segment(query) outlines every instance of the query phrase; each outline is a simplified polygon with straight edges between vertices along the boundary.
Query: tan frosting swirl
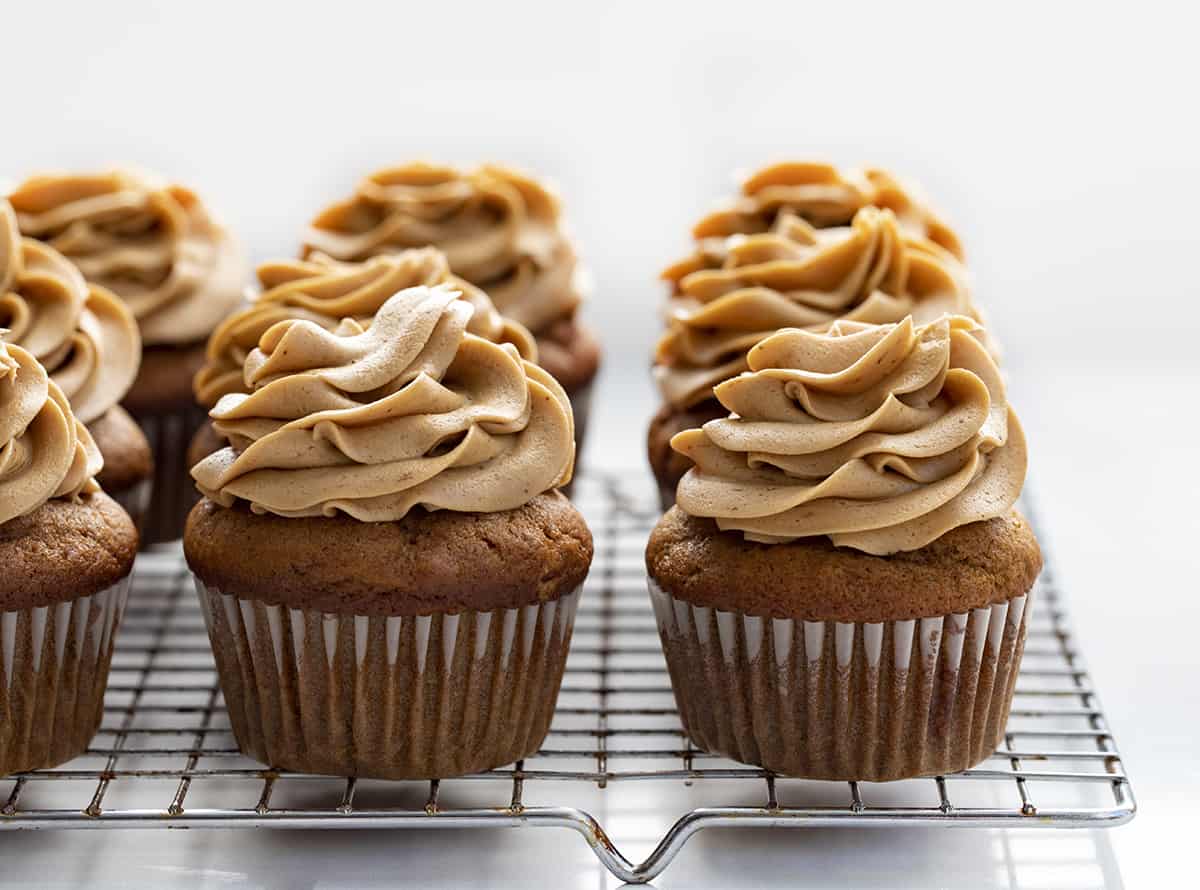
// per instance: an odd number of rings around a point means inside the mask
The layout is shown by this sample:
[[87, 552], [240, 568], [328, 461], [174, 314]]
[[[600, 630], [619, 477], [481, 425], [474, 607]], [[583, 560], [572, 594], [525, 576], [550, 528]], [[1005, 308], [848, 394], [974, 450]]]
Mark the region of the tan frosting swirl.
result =
[[134, 313], [147, 345], [190, 343], [201, 340], [240, 302], [246, 265], [239, 248], [226, 230], [215, 222], [195, 194], [180, 185], [168, 185], [146, 175], [122, 170], [96, 174], [49, 174], [32, 177], [9, 195], [23, 233], [51, 245], [75, 263], [89, 282], [100, 284], [118, 295]]
[[32, 353], [67, 397], [77, 418], [85, 424], [95, 421], [120, 401], [135, 380], [140, 361], [141, 342], [136, 322], [128, 309], [112, 294], [98, 285], [89, 286], [74, 265], [51, 247], [33, 239], [21, 237], [14, 212], [8, 203], [0, 198], [0, 329], [7, 329], [1, 339], [21, 346]]
[[243, 373], [244, 361], [270, 326], [287, 319], [305, 319], [333, 331], [344, 318], [352, 318], [365, 329], [388, 298], [400, 291], [413, 286], [447, 284], [474, 308], [466, 331], [493, 342], [513, 344], [523, 358], [536, 362], [538, 349], [526, 328], [500, 315], [483, 291], [451, 275], [444, 254], [431, 247], [376, 257], [361, 263], [342, 263], [318, 253], [308, 260], [281, 260], [260, 265], [258, 275], [263, 289], [252, 305], [229, 316], [214, 331], [208, 342], [206, 366], [198, 373], [193, 384], [198, 402], [212, 408], [227, 393], [249, 392]]
[[945, 316], [920, 327], [911, 320], [880, 326], [839, 320], [824, 334], [795, 329], [779, 331], [749, 350], [750, 371], [718, 385], [714, 393], [732, 415], [678, 434], [670, 444], [696, 464], [678, 484], [677, 505], [691, 515], [714, 518], [721, 529], [740, 530], [748, 540], [771, 543], [827, 535], [834, 544], [880, 555], [921, 548], [957, 526], [1002, 515], [1015, 503], [1023, 484], [1027, 460], [1024, 434], [1005, 396], [1005, 387], [995, 363], [975, 335], [977, 323], [965, 317]]
[[969, 297], [958, 238], [891, 176], [879, 170], [840, 172], [828, 165], [791, 163], [770, 166], [746, 180], [743, 197], [703, 219], [693, 230], [698, 240], [694, 253], [662, 273], [674, 289], [667, 308], [668, 329], [657, 345], [654, 374], [664, 400], [682, 409], [710, 398], [712, 386], [746, 369], [745, 351], [771, 332], [788, 326], [822, 330], [839, 318], [875, 323], [896, 322], [911, 314], [921, 323], [948, 313], [978, 316]]
[[499, 310], [537, 334], [574, 313], [581, 300], [576, 254], [562, 224], [558, 199], [543, 185], [525, 175], [495, 164], [466, 170], [417, 162], [373, 172], [360, 183], [354, 195], [327, 208], [313, 221], [305, 237], [305, 255], [317, 250], [339, 260], [354, 261], [411, 247], [434, 246], [445, 252], [452, 272], [486, 291]]
[[286, 319], [267, 330], [245, 361], [245, 380], [251, 394], [226, 394], [211, 413], [216, 430], [232, 443], [192, 469], [201, 492], [226, 507], [243, 500], [254, 511], [292, 517], [347, 514], [365, 521], [394, 521], [416, 506], [467, 512], [493, 512], [516, 508], [570, 479], [574, 460], [573, 423], [569, 401], [561, 387], [542, 369], [522, 359], [514, 345], [494, 343], [466, 331], [474, 309], [450, 287], [407, 288], [386, 301], [367, 330], [348, 318], [334, 332], [308, 320]]
[[102, 458], [85, 426], [74, 417], [66, 397], [30, 352], [0, 341], [0, 525], [14, 518], [28, 514], [53, 497], [68, 498], [99, 491], [93, 477], [102, 469]]

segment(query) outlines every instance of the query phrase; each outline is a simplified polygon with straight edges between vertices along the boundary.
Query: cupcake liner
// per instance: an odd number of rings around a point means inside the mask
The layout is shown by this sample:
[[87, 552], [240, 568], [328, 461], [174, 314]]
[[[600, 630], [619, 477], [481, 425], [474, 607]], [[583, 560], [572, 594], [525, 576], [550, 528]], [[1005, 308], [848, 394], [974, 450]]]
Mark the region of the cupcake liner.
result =
[[1025, 637], [1030, 594], [962, 614], [874, 623], [847, 623], [768, 618], [696, 606], [671, 596], [651, 581], [650, 592], [683, 728], [698, 747], [786, 775], [813, 779], [879, 781], [951, 773], [977, 765], [1002, 743]]
[[307, 773], [397, 779], [441, 778], [495, 768], [535, 753], [548, 732], [564, 669], [580, 590], [551, 601], [519, 608], [414, 616], [338, 615], [274, 605], [221, 592], [196, 581], [235, 738], [244, 753], [269, 765]]
[[103, 712], [103, 701], [116, 634], [126, 603], [131, 578], [95, 594], [51, 605], [0, 613], [0, 756], [0, 775], [56, 766], [83, 753], [99, 727]]
[[122, 491], [105, 491], [109, 496], [121, 506], [132, 519], [140, 536], [143, 532], [152, 491], [152, 480], [147, 478]]
[[200, 498], [190, 474], [187, 458], [188, 447], [195, 433], [208, 417], [205, 409], [193, 404], [188, 404], [166, 413], [134, 415], [150, 443], [154, 460], [154, 479], [151, 499], [145, 520], [141, 547], [181, 539], [188, 512]]

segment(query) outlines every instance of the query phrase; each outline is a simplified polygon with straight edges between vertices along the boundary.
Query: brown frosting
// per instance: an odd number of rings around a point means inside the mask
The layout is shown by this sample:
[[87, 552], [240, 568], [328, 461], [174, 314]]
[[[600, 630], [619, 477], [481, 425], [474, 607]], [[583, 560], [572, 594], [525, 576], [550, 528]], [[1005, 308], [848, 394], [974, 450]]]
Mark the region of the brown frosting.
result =
[[283, 260], [262, 264], [257, 272], [263, 290], [250, 306], [226, 318], [209, 338], [205, 366], [194, 378], [196, 400], [211, 408], [224, 394], [249, 391], [243, 376], [244, 361], [270, 326], [289, 318], [304, 319], [332, 330], [345, 318], [352, 318], [365, 329], [387, 299], [401, 290], [418, 285], [449, 285], [474, 309], [466, 331], [493, 342], [513, 344], [524, 359], [537, 361], [537, 346], [526, 328], [500, 315], [483, 291], [451, 275], [445, 256], [435, 248], [421, 248], [375, 257], [362, 263], [343, 263], [318, 253], [308, 260]]
[[698, 243], [693, 254], [663, 272], [674, 289], [667, 308], [668, 329], [656, 348], [655, 377], [665, 402], [681, 410], [711, 398], [712, 386], [746, 369], [745, 351], [773, 331], [790, 326], [822, 331], [838, 318], [885, 324], [913, 315], [918, 322], [930, 321], [947, 312], [978, 317], [968, 293], [958, 238], [892, 176], [878, 170], [840, 172], [829, 165], [788, 163], [765, 168], [745, 181], [742, 198], [704, 218], [693, 230]]
[[126, 303], [136, 317], [146, 345], [191, 343], [203, 339], [241, 300], [246, 267], [241, 252], [227, 231], [213, 220], [195, 193], [179, 185], [169, 185], [147, 175], [124, 170], [93, 174], [47, 174], [30, 178], [9, 195], [23, 233], [48, 243], [75, 263], [88, 281], [110, 289]]
[[544, 185], [513, 169], [491, 164], [468, 170], [422, 163], [412, 163], [378, 171], [363, 179], [352, 196], [327, 208], [315, 218], [305, 237], [304, 256], [317, 251], [343, 261], [355, 261], [408, 248], [432, 245], [444, 251], [453, 273], [486, 290], [500, 312], [539, 334], [560, 319], [571, 317], [581, 301], [580, 275], [574, 248], [562, 225], [558, 200]]
[[572, 409], [563, 390], [543, 369], [523, 359], [512, 344], [497, 344], [466, 331], [475, 308], [449, 286], [407, 288], [386, 301], [367, 330], [348, 317], [333, 332], [309, 320], [287, 319], [268, 329], [245, 361], [244, 377], [251, 394], [226, 394], [211, 413], [216, 430], [232, 443], [192, 469], [201, 492], [224, 507], [243, 501], [255, 512], [291, 517], [347, 514], [363, 521], [395, 521], [417, 506], [466, 512], [491, 512], [513, 509], [570, 480], [574, 457]]
[[770, 336], [748, 352], [749, 372], [716, 386], [715, 395], [731, 415], [676, 435], [671, 446], [695, 463], [678, 485], [677, 506], [692, 516], [713, 518], [722, 530], [740, 530], [748, 540], [771, 543], [825, 535], [835, 544], [879, 555], [922, 548], [954, 527], [1007, 514], [1022, 489], [1027, 460], [1024, 437], [993, 359], [974, 335], [978, 325], [963, 316], [945, 316], [920, 327], [909, 317], [897, 324], [873, 325], [839, 320], [824, 334], [790, 328]]
[[0, 525], [36, 510], [52, 498], [71, 498], [100, 491], [93, 478], [102, 468], [102, 458], [85, 426], [74, 417], [66, 397], [31, 353], [21, 348], [0, 342]]
[[53, 248], [34, 239], [21, 237], [14, 212], [8, 202], [0, 198], [0, 329], [8, 329], [2, 338], [31, 352], [65, 393], [77, 418], [87, 425], [100, 418], [120, 401], [136, 378], [141, 350], [139, 331], [132, 314], [113, 294], [98, 285], [88, 285], [76, 267]]

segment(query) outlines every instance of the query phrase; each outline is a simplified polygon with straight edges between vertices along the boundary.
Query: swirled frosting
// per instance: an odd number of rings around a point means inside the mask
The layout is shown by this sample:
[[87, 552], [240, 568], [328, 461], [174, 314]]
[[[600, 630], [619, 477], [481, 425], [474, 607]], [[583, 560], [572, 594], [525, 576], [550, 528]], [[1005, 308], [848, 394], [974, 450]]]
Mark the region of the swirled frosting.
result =
[[305, 237], [305, 256], [316, 250], [343, 261], [355, 261], [412, 247], [435, 246], [444, 252], [453, 273], [485, 290], [500, 312], [539, 334], [561, 319], [572, 317], [582, 298], [575, 249], [562, 224], [558, 199], [543, 185], [525, 175], [499, 165], [485, 165], [468, 171], [417, 162], [378, 171], [361, 180], [354, 195], [325, 209], [312, 223]]
[[78, 266], [86, 280], [111, 290], [127, 304], [137, 320], [146, 345], [193, 343], [204, 339], [241, 300], [246, 267], [242, 254], [229, 233], [214, 221], [193, 191], [138, 173], [116, 171], [93, 174], [47, 174], [30, 178], [9, 195], [23, 234], [48, 243]]
[[875, 323], [896, 322], [911, 314], [921, 323], [949, 313], [977, 316], [968, 293], [958, 238], [889, 174], [876, 170], [841, 172], [827, 165], [790, 163], [765, 168], [745, 181], [743, 197], [703, 219], [693, 230], [698, 242], [694, 253], [662, 273], [673, 287], [667, 308], [667, 330], [656, 347], [655, 377], [665, 402], [683, 409], [710, 398], [712, 386], [746, 369], [745, 351], [771, 332], [789, 326], [822, 331], [838, 318]]
[[20, 234], [14, 212], [8, 203], [0, 198], [0, 329], [7, 329], [2, 338], [31, 352], [67, 397], [77, 418], [85, 424], [95, 421], [120, 401], [133, 383], [139, 367], [141, 343], [137, 325], [128, 309], [104, 287], [88, 285], [76, 267], [52, 247]]
[[102, 458], [85, 426], [74, 416], [65, 395], [30, 352], [0, 341], [0, 525], [14, 518], [28, 514], [52, 498], [70, 498], [99, 491], [93, 477], [102, 469]]
[[394, 521], [417, 506], [466, 512], [492, 512], [513, 509], [570, 479], [574, 460], [573, 423], [569, 401], [561, 387], [542, 369], [522, 359], [514, 345], [495, 343], [466, 331], [474, 309], [449, 286], [409, 288], [389, 298], [366, 330], [349, 317], [333, 331], [305, 319], [288, 319], [269, 328], [245, 360], [244, 375], [250, 394], [226, 394], [211, 413], [216, 430], [231, 443], [192, 469], [201, 492], [226, 507], [242, 500], [254, 511], [293, 517], [347, 514], [363, 521]]
[[500, 315], [484, 292], [450, 274], [445, 256], [435, 248], [421, 248], [376, 257], [361, 263], [342, 263], [319, 253], [306, 260], [283, 260], [260, 265], [258, 275], [263, 290], [251, 306], [232, 314], [218, 326], [208, 341], [206, 366], [195, 376], [194, 389], [199, 402], [212, 408], [224, 394], [249, 391], [242, 371], [247, 357], [270, 326], [290, 318], [305, 319], [333, 331], [344, 318], [352, 318], [365, 329], [388, 298], [411, 286], [448, 284], [473, 309], [466, 331], [493, 342], [513, 344], [523, 358], [536, 362], [537, 350], [533, 338], [524, 327]]
[[690, 515], [714, 518], [720, 528], [741, 531], [748, 540], [771, 543], [825, 535], [835, 544], [879, 555], [919, 549], [957, 526], [1002, 515], [1015, 503], [1023, 484], [1027, 459], [1024, 434], [1006, 398], [1003, 382], [995, 363], [975, 335], [977, 323], [961, 316], [945, 316], [919, 327], [911, 318], [881, 326], [848, 321], [835, 322], [825, 334], [790, 328], [766, 338], [749, 351], [749, 371], [716, 386], [715, 395], [732, 415], [675, 435], [671, 446], [695, 463], [678, 485], [677, 505]]

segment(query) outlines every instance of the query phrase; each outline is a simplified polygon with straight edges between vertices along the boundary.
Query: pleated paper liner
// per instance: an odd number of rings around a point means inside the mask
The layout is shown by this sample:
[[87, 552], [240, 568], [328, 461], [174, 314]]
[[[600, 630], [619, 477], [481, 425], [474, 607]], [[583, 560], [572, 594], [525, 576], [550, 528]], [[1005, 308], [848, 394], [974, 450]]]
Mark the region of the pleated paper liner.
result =
[[187, 405], [165, 414], [135, 414], [135, 418], [149, 442], [153, 453], [154, 473], [152, 495], [145, 517], [141, 548], [176, 540], [182, 537], [187, 515], [199, 498], [188, 464], [187, 454], [192, 438], [201, 425], [207, 421], [207, 410], [196, 405]]
[[685, 731], [699, 748], [789, 776], [831, 780], [881, 781], [949, 773], [972, 767], [987, 758], [1002, 742], [1024, 644], [1029, 606], [1029, 594], [990, 607], [938, 617], [875, 623], [824, 622], [771, 618], [695, 606], [672, 596], [650, 581], [650, 591], [674, 692]]
[[0, 775], [56, 766], [84, 753], [99, 727], [115, 638], [126, 603], [130, 581], [128, 577], [120, 583], [96, 594], [52, 605], [0, 613], [0, 663], [4, 672], [0, 682]]
[[273, 605], [221, 592], [196, 581], [234, 734], [244, 753], [266, 764], [306, 773], [396, 779], [444, 778], [499, 767], [535, 753], [548, 732], [564, 670], [580, 590], [551, 601], [518, 608], [405, 617], [337, 615]]

